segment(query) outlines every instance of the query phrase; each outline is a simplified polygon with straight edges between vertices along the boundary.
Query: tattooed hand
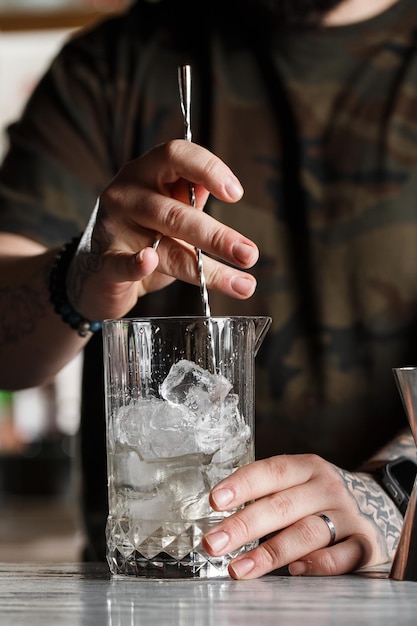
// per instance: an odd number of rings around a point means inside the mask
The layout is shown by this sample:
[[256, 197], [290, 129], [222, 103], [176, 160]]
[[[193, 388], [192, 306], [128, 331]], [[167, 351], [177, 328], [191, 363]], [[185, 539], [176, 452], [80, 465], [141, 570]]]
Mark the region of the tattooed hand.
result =
[[386, 563], [393, 558], [401, 530], [402, 517], [392, 501], [371, 476], [365, 473], [353, 473], [342, 470], [315, 455], [298, 455], [282, 455], [258, 461], [240, 469], [217, 485], [211, 492], [211, 504], [215, 510], [223, 511], [237, 508], [248, 502], [252, 502], [224, 520], [206, 534], [203, 541], [205, 548], [211, 556], [219, 556], [239, 549], [242, 545], [261, 538], [266, 538], [256, 548], [235, 558], [229, 566], [231, 577], [238, 579], [255, 578], [287, 565], [291, 575], [338, 575], [363, 567]]

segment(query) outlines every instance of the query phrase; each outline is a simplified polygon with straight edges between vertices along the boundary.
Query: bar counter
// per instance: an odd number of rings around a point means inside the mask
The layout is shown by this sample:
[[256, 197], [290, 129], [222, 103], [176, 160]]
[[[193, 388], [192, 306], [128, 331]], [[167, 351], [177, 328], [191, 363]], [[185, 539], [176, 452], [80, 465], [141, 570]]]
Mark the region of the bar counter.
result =
[[130, 578], [111, 578], [106, 564], [0, 564], [0, 625], [5, 626], [139, 626], [156, 624], [164, 626], [268, 626], [349, 625], [417, 625], [417, 583], [389, 580], [386, 572], [376, 571], [333, 577], [294, 577], [283, 575], [269, 575], [253, 581], [213, 580], [180, 580], [166, 581]]

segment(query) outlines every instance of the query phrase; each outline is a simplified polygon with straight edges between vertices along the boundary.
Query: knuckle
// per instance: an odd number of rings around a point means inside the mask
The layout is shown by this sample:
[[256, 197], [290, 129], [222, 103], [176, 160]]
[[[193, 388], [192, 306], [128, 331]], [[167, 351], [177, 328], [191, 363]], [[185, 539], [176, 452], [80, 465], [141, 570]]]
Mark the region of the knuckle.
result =
[[242, 471], [239, 475], [239, 481], [236, 485], [236, 492], [238, 496], [240, 501], [244, 502], [249, 494], [253, 493], [256, 488], [257, 483], [256, 481], [256, 477], [252, 476], [252, 474], [246, 471], [245, 472], [246, 468], [242, 468], [241, 467]]
[[222, 164], [222, 163], [218, 158], [211, 154], [212, 153], [206, 152], [207, 157], [204, 166], [204, 170], [209, 178], [213, 178], [215, 181], [219, 174], [219, 170]]
[[227, 288], [228, 279], [227, 275], [224, 276], [219, 267], [215, 266], [208, 268], [207, 262], [204, 267], [205, 269], [205, 275], [208, 288], [217, 289], [221, 289], [222, 287]]
[[326, 528], [322, 529], [318, 524], [313, 524], [306, 518], [298, 521], [293, 530], [297, 533], [299, 541], [300, 542], [307, 546], [315, 546], [323, 544], [323, 530], [327, 530]]
[[172, 139], [164, 143], [160, 147], [168, 161], [175, 161], [178, 157], [184, 150], [184, 141], [177, 139]]
[[[167, 258], [169, 265], [168, 273], [173, 276], [178, 276], [189, 281], [197, 282], [198, 277], [196, 267], [195, 256], [192, 250], [182, 246], [176, 242], [172, 241], [167, 254]], [[168, 245], [166, 241], [164, 245]]]
[[326, 481], [326, 492], [329, 494], [340, 495], [340, 488], [343, 483], [340, 473], [335, 466], [330, 463], [323, 458], [313, 453], [310, 453], [304, 456], [313, 469], [313, 474], [316, 478], [320, 477]]
[[248, 464], [239, 468], [229, 476], [228, 480], [229, 484], [233, 485], [233, 491], [235, 492], [236, 496], [235, 500], [243, 504], [248, 498], [254, 491], [257, 485], [257, 478]]
[[229, 517], [227, 522], [228, 524], [230, 536], [242, 537], [246, 539], [252, 536], [252, 530], [251, 517], [244, 514], [240, 515], [237, 513], [230, 517]]
[[266, 569], [273, 569], [277, 566], [284, 563], [286, 559], [285, 558], [283, 546], [279, 542], [275, 541], [266, 541], [258, 546], [256, 550], [256, 556], [258, 561], [262, 563], [263, 567]]
[[278, 481], [278, 484], [284, 482], [289, 472], [289, 468], [288, 459], [283, 455], [266, 458], [263, 462], [265, 466], [265, 470], [268, 474], [268, 478], [272, 479], [274, 481]]
[[294, 501], [285, 493], [278, 492], [271, 495], [268, 503], [271, 510], [271, 515], [277, 518], [286, 519], [292, 517], [295, 507]]
[[311, 466], [316, 467], [317, 471], [322, 469], [326, 466], [328, 466], [328, 462], [318, 455], [314, 453], [306, 453], [305, 455], [304, 453], [304, 458]]
[[181, 232], [181, 228], [186, 218], [184, 209], [177, 204], [171, 204], [167, 209], [164, 219], [165, 225], [165, 234], [174, 236], [178, 233]]
[[125, 201], [125, 191], [122, 185], [117, 184], [113, 183], [103, 190], [100, 197], [100, 206], [102, 213], [106, 213], [109, 206], [119, 207], [122, 208]]
[[329, 575], [336, 575], [339, 571], [337, 562], [333, 556], [332, 550], [324, 550], [318, 555], [317, 560], [315, 564], [315, 569], [321, 572], [324, 572]]
[[211, 236], [211, 246], [214, 251], [222, 249], [224, 242], [225, 237], [224, 236], [225, 226], [221, 225], [215, 229]]

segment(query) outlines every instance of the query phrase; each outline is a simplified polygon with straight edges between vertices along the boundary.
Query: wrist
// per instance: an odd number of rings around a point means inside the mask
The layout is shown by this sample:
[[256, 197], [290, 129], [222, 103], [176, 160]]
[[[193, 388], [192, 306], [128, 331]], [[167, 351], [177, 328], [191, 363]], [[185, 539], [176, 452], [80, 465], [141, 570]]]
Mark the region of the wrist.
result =
[[368, 463], [365, 469], [360, 470], [371, 475], [392, 500], [404, 517], [414, 484], [417, 472], [417, 463], [409, 458], [403, 457], [398, 458], [389, 460], [379, 460]]
[[64, 245], [56, 255], [52, 264], [49, 280], [49, 287], [50, 301], [53, 305], [55, 313], [61, 316], [62, 320], [76, 330], [81, 337], [85, 337], [90, 333], [96, 332], [102, 328], [102, 321], [86, 319], [84, 316], [73, 308], [68, 299], [66, 288], [66, 282], [69, 266], [76, 252], [81, 238], [81, 234]]

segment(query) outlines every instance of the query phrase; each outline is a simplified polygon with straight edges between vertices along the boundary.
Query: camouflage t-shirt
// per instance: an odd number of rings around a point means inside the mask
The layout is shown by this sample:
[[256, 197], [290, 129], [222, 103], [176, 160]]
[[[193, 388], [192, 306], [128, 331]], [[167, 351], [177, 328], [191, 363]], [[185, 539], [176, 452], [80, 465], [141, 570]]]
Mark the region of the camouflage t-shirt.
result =
[[[22, 233], [48, 245], [58, 245], [84, 228], [99, 193], [123, 164], [159, 142], [184, 135], [178, 95], [177, 66], [185, 61], [193, 67], [192, 119], [194, 141], [207, 146], [229, 164], [246, 188], [244, 198], [234, 206], [210, 200], [207, 211], [257, 241], [261, 257], [253, 271], [258, 281], [257, 292], [244, 303], [209, 293], [213, 315], [269, 314], [274, 322], [256, 358], [256, 444], [258, 457], [281, 453], [315, 452], [345, 468], [355, 468], [406, 424], [391, 370], [393, 366], [417, 364], [417, 9], [414, 0], [403, 0], [373, 19], [340, 28], [284, 30], [247, 18], [243, 2], [228, 16], [228, 3], [222, 2], [222, 20], [189, 18], [200, 27], [188, 29], [181, 10], [169, 10], [170, 0], [154, 3], [142, 1], [135, 4], [126, 16], [108, 20], [98, 27], [75, 37], [62, 51], [29, 102], [22, 120], [10, 129], [10, 151], [0, 176], [0, 230]], [[87, 520], [100, 558], [106, 509], [101, 339], [96, 335], [86, 350], [81, 434]], [[146, 315], [202, 314], [198, 289], [178, 283], [138, 302], [135, 312]]]

